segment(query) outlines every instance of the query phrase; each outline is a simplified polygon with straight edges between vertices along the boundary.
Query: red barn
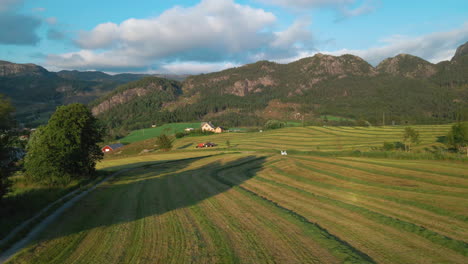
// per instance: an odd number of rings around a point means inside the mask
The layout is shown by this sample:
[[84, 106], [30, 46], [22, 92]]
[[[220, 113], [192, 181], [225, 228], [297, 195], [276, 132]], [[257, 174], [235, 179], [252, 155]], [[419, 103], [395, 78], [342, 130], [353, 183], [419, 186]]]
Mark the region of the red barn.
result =
[[124, 145], [120, 143], [115, 143], [117, 144], [113, 144], [107, 145], [101, 149], [103, 153], [107, 153], [108, 152], [113, 151], [120, 148], [124, 146]]

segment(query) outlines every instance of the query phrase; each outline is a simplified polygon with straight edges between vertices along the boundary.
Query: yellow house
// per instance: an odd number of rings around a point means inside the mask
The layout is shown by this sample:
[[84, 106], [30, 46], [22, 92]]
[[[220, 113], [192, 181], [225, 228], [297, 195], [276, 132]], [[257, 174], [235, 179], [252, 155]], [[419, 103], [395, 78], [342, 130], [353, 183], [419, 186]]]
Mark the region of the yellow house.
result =
[[201, 125], [201, 127], [202, 131], [206, 131], [215, 132], [215, 128], [216, 129], [214, 125], [210, 122], [203, 122]]
[[225, 129], [222, 127], [216, 127], [214, 131], [214, 133], [221, 133], [225, 132]]

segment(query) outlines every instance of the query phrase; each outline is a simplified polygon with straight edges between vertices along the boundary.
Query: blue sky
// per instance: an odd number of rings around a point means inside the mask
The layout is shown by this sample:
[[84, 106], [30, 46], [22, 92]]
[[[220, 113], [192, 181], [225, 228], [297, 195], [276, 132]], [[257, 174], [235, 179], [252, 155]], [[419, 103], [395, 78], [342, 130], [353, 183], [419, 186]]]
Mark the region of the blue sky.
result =
[[56, 72], [61, 69], [100, 70], [113, 73], [121, 72], [170, 73], [198, 73], [215, 71], [261, 60], [268, 60], [285, 63], [319, 53], [338, 55], [348, 53], [361, 56], [375, 66], [384, 59], [404, 52], [419, 56], [434, 63], [451, 58], [458, 46], [468, 41], [468, 0], [427, 1], [375, 0], [168, 0], [164, 1], [148, 0], [131, 1], [109, 0], [92, 1], [88, 0], [72, 1], [44, 0], [0, 0], [0, 59], [20, 63], [36, 63]]

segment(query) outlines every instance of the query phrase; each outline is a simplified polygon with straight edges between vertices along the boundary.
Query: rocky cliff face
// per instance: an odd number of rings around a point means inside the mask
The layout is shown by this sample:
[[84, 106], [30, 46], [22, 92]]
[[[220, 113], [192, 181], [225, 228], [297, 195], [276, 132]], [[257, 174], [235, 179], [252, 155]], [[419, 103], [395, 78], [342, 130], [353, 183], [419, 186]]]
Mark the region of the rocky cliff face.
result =
[[326, 55], [318, 53], [312, 57], [299, 60], [299, 61], [288, 64], [290, 66], [299, 69], [302, 73], [306, 74], [310, 74], [315, 76], [322, 75], [333, 76], [337, 76], [341, 78], [352, 75], [357, 76], [373, 76], [377, 74], [374, 68], [368, 63], [361, 58], [353, 55], [344, 55], [337, 57], [338, 56]]
[[466, 55], [468, 55], [468, 42], [466, 42], [466, 43], [458, 47], [454, 56], [452, 59], [452, 61], [456, 60], [465, 56]]
[[38, 66], [34, 64], [18, 64], [5, 61], [0, 61], [0, 77], [11, 77], [27, 75], [38, 76], [42, 76], [50, 74], [52, 74], [42, 67]]
[[376, 69], [381, 73], [387, 73], [387, 74], [404, 76], [410, 78], [428, 78], [434, 75], [437, 71], [437, 67], [433, 64], [418, 57], [407, 54], [401, 54], [394, 57], [386, 59], [379, 64]]
[[155, 77], [146, 77], [144, 79], [126, 84], [119, 87], [113, 93], [108, 95], [104, 98], [94, 103], [94, 107], [92, 107], [92, 111], [93, 115], [97, 116], [116, 107], [118, 107], [136, 98], [141, 97], [148, 96], [152, 93], [157, 92], [161, 92], [163, 91], [172, 94], [175, 98], [180, 92], [180, 84], [176, 81], [172, 81]]
[[232, 87], [230, 87], [226, 88], [226, 93], [235, 95], [240, 96], [245, 96], [251, 93], [258, 93], [263, 91], [262, 87], [274, 86], [275, 82], [271, 76], [265, 76], [254, 80], [250, 80], [248, 79], [236, 81]]
[[116, 107], [129, 101], [135, 98], [136, 97], [140, 97], [145, 95], [149, 93], [149, 90], [144, 88], [136, 88], [128, 90], [113, 96], [96, 106], [92, 108], [92, 112], [94, 116], [96, 116], [111, 109], [111, 108]]

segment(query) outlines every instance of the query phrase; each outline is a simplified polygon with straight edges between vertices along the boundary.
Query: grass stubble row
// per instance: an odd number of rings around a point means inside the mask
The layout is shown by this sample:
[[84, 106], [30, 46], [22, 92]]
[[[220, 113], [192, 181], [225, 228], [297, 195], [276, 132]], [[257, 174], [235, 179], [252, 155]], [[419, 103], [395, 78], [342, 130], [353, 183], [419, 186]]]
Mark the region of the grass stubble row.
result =
[[10, 263], [344, 263], [467, 263], [466, 179], [462, 173], [463, 165], [457, 169], [435, 164], [436, 169], [430, 174], [430, 161], [422, 172], [410, 163], [401, 165], [370, 159], [345, 158], [337, 159], [314, 157], [246, 156], [250, 154], [228, 154], [174, 162], [165, 166], [163, 162], [133, 170], [99, 188], [72, 208], [15, 258]]

